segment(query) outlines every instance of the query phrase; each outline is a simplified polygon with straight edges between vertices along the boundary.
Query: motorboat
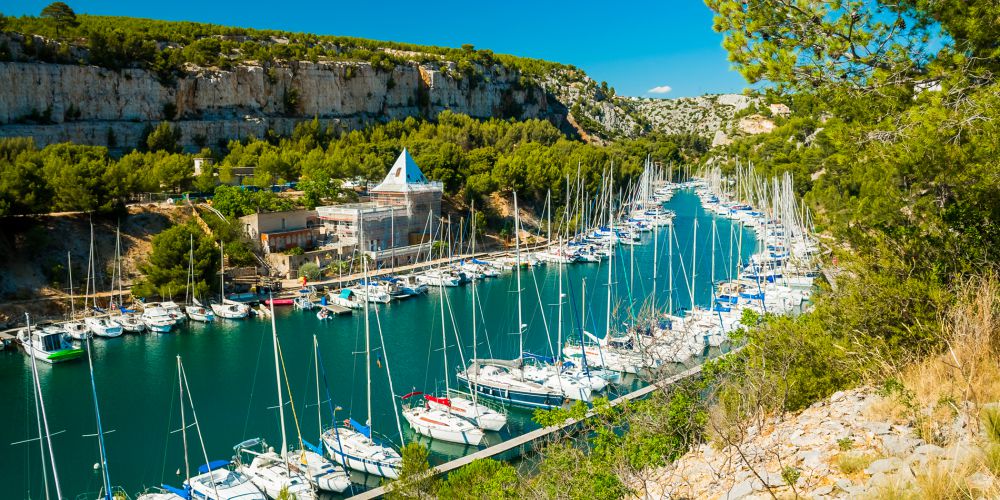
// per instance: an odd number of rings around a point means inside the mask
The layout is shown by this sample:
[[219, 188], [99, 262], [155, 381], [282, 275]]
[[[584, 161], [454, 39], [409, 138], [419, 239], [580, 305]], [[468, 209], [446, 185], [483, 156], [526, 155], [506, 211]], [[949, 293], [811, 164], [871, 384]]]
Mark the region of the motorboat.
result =
[[351, 485], [349, 473], [343, 468], [335, 464], [322, 455], [322, 450], [308, 443], [304, 444], [311, 449], [295, 450], [286, 453], [286, 459], [290, 467], [305, 476], [316, 489], [325, 492], [341, 493], [348, 489]]
[[141, 315], [131, 312], [116, 315], [111, 317], [111, 320], [120, 325], [125, 333], [141, 333], [146, 330], [146, 326], [142, 320]]
[[175, 324], [173, 317], [163, 308], [154, 306], [145, 308], [141, 316], [142, 323], [152, 332], [159, 333], [169, 333]]
[[16, 338], [22, 349], [28, 354], [41, 361], [52, 364], [72, 360], [78, 358], [84, 353], [83, 349], [74, 347], [65, 339], [63, 333], [47, 333], [33, 326], [31, 329], [25, 328], [18, 331]]

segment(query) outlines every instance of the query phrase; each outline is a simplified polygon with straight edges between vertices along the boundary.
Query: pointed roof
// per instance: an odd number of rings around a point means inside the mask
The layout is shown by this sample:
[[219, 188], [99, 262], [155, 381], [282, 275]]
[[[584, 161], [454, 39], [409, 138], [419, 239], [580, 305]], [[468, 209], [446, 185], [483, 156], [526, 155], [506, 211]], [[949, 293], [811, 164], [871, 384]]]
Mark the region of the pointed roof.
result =
[[381, 192], [403, 192], [415, 190], [421, 190], [433, 184], [424, 175], [406, 148], [404, 148], [384, 179], [379, 185], [372, 189], [372, 191]]

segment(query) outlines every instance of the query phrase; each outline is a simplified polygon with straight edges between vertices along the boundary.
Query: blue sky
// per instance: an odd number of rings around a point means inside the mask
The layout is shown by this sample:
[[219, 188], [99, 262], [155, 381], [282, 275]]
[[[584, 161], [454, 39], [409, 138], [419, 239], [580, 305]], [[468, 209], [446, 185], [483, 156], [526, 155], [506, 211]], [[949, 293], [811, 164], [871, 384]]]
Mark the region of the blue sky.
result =
[[[64, 0], [79, 13], [143, 17], [351, 36], [455, 47], [468, 43], [493, 51], [574, 64], [599, 81], [605, 80], [624, 96], [676, 97], [725, 92], [740, 92], [746, 85], [741, 75], [731, 70], [719, 34], [712, 31], [712, 14], [701, 0], [671, 0], [624, 2], [579, 0], [566, 2], [509, 0], [505, 2], [445, 1], [438, 2], [345, 0], [314, 1], [208, 0], [132, 1]], [[0, 0], [0, 11], [7, 15], [36, 14], [52, 0]], [[654, 87], [670, 87], [667, 93], [648, 93]]]

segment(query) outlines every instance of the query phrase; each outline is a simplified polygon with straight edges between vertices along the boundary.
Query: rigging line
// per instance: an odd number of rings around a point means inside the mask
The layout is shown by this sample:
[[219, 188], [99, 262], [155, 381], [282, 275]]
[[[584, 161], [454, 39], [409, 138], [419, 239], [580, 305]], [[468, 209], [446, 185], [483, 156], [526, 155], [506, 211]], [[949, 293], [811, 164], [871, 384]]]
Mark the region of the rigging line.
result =
[[167, 438], [164, 442], [163, 455], [161, 465], [161, 472], [159, 477], [165, 477], [166, 469], [165, 471], [167, 455], [169, 448], [169, 439], [172, 419], [174, 414], [173, 410], [174, 394], [176, 394], [175, 389], [178, 390], [178, 376], [175, 372], [173, 376], [174, 378], [172, 384], [172, 393], [170, 399], [167, 424]]
[[262, 351], [262, 347], [265, 335], [260, 335], [260, 341], [258, 347], [257, 362], [256, 360], [254, 375], [251, 386], [250, 397], [246, 414], [242, 437], [245, 441], [252, 407], [253, 397], [255, 390], [257, 378], [259, 371], [260, 362]]
[[[477, 321], [482, 318], [482, 322], [478, 324], [482, 327], [483, 336], [490, 359], [494, 357], [488, 331], [488, 324], [486, 321], [482, 305], [482, 293], [477, 293], [475, 299], [477, 307], [478, 317], [474, 317], [472, 321]], [[489, 287], [487, 290], [487, 298], [490, 293]], [[478, 349], [478, 345], [475, 345], [476, 349]], [[477, 287], [477, 292], [480, 290]]]
[[[393, 408], [393, 414], [395, 418], [401, 442], [401, 446], [405, 441], [402, 430], [399, 412], [396, 406], [396, 401], [390, 369], [390, 363], [388, 357], [388, 353], [386, 349], [380, 321], [380, 317], [378, 312], [378, 308], [375, 308], [375, 314], [376, 324], [379, 334], [379, 338], [381, 346], [384, 352], [383, 358], [384, 357], [386, 364], [386, 374], [388, 381], [390, 393], [394, 397], [391, 397]], [[370, 420], [371, 418], [374, 423], [373, 417], [369, 415]]]
[[[280, 360], [282, 374], [285, 382], [287, 393], [288, 391], [289, 404], [291, 409], [299, 443], [299, 449], [303, 451], [303, 461], [304, 459], [304, 446], [302, 442], [301, 430], [300, 427], [288, 378], [282, 350], [280, 345], [280, 341], [276, 341], [278, 352], [279, 362]], [[282, 450], [282, 456], [288, 451], [286, 450]]]
[[554, 353], [552, 341], [552, 337], [546, 316], [539, 289], [537, 277], [533, 265], [529, 272], [531, 275], [539, 307], [538, 311], [541, 316], [544, 330], [549, 349], [549, 354], [554, 356]]

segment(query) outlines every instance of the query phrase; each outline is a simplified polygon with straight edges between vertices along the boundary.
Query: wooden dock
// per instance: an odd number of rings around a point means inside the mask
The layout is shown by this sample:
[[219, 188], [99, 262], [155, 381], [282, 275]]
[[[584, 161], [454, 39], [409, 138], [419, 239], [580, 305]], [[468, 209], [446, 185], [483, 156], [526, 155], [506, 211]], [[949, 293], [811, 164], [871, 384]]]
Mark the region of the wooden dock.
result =
[[[451, 472], [476, 460], [494, 457], [518, 448], [530, 446], [539, 439], [570, 428], [594, 416], [595, 412], [591, 410], [583, 419], [569, 419], [563, 425], [540, 428], [490, 447], [478, 451], [472, 454], [458, 458], [432, 468], [427, 474], [432, 477]], [[680, 381], [700, 374], [702, 370], [702, 363], [682, 372], [612, 400], [610, 404], [614, 406], [647, 396], [655, 391], [668, 387]], [[349, 498], [359, 500], [366, 500], [379, 498], [385, 495], [393, 483], [363, 492]], [[519, 450], [518, 455], [522, 454], [525, 450]]]

